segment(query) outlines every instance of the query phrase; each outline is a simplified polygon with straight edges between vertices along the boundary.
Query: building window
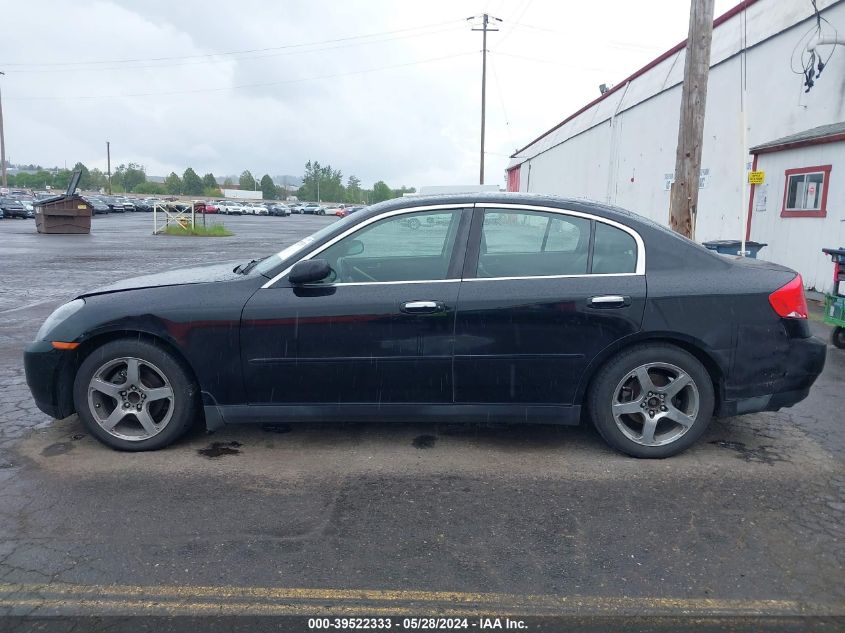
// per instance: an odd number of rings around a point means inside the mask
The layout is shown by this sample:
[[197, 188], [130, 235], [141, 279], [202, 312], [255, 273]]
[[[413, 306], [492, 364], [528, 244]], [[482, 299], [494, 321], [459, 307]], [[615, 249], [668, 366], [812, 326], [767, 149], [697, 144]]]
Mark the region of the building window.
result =
[[831, 168], [831, 165], [826, 165], [786, 170], [785, 175], [785, 184], [783, 205], [781, 217], [825, 217], [827, 213], [827, 200]]

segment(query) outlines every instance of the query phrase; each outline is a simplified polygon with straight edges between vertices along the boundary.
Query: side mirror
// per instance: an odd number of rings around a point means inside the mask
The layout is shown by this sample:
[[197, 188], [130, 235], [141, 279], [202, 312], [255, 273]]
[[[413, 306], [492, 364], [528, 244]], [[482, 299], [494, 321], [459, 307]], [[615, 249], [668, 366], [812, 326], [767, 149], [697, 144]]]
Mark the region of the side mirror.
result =
[[361, 241], [356, 239], [352, 239], [347, 242], [346, 249], [343, 254], [344, 257], [349, 256], [354, 256], [363, 253], [364, 249], [364, 245]]
[[294, 265], [289, 274], [288, 278], [291, 284], [299, 285], [318, 282], [327, 278], [332, 272], [330, 265], [325, 259], [313, 259], [300, 261]]

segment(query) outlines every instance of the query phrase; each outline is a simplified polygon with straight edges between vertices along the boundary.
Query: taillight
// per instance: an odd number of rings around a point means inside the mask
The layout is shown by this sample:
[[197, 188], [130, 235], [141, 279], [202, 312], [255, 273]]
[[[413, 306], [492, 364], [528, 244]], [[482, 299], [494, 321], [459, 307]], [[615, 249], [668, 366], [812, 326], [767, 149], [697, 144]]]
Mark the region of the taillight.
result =
[[785, 318], [808, 319], [808, 309], [804, 293], [803, 282], [801, 275], [799, 273], [793, 280], [774, 292], [769, 297], [769, 302], [776, 313], [781, 317]]

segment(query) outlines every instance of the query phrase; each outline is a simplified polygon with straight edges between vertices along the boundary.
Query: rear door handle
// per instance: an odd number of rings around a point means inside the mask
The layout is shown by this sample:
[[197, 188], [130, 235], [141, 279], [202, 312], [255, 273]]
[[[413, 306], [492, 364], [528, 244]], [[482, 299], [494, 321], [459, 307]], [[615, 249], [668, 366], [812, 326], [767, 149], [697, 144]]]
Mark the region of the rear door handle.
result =
[[588, 298], [587, 302], [589, 307], [603, 309], [627, 307], [631, 302], [631, 298], [627, 296], [613, 295], [605, 295]]
[[442, 302], [430, 301], [410, 301], [404, 303], [401, 308], [402, 312], [413, 314], [430, 314], [444, 311], [445, 307]]

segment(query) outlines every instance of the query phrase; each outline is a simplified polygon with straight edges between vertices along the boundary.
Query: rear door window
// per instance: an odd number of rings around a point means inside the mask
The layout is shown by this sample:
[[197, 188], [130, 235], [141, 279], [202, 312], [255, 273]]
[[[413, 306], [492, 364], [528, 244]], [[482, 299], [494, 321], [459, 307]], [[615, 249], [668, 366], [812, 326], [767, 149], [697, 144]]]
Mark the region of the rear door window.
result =
[[479, 278], [569, 275], [587, 274], [588, 270], [591, 223], [589, 219], [555, 213], [523, 210], [500, 210], [492, 209], [484, 211], [477, 274]]

